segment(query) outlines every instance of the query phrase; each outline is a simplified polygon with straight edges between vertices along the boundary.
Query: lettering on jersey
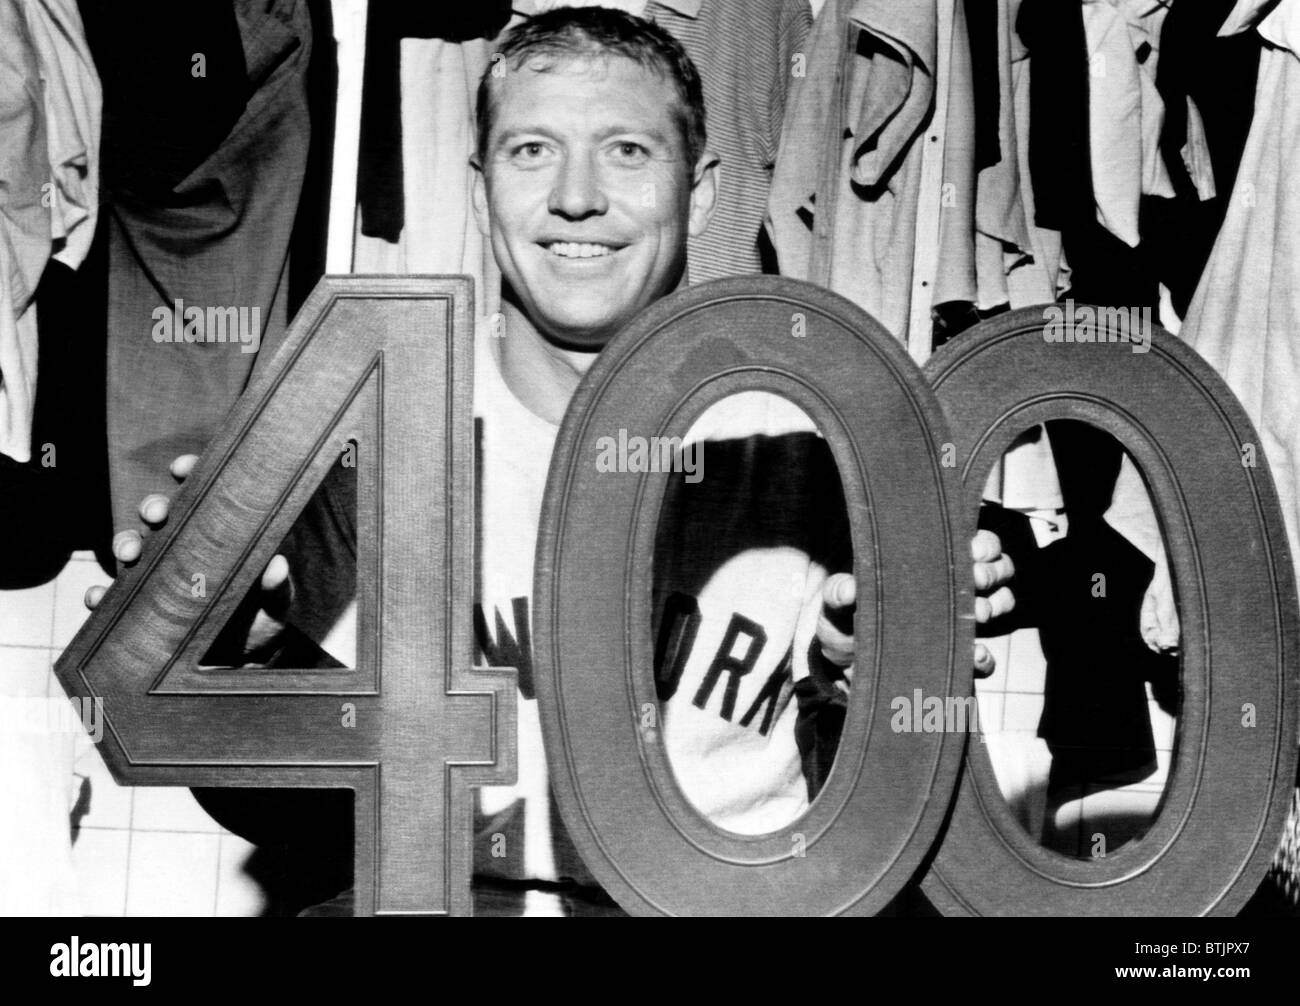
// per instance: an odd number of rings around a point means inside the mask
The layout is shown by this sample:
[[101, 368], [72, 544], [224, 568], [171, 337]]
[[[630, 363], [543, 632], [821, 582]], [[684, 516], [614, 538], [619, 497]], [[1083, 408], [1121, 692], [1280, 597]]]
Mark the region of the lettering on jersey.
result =
[[[752, 671], [767, 640], [766, 631], [758, 624], [736, 612], [732, 616], [722, 642], [693, 700], [693, 704], [701, 709], [705, 708], [721, 676], [725, 672], [728, 678], [724, 691], [720, 715], [730, 723], [733, 715], [741, 679]], [[749, 638], [742, 657], [735, 657], [736, 645], [742, 635]]]
[[766, 706], [759, 729], [761, 735], [766, 736], [771, 727], [776, 711], [778, 702], [786, 685], [792, 680], [792, 660], [793, 648], [790, 647], [766, 682], [750, 707], [739, 722], [740, 727], [749, 727], [761, 707]]
[[701, 620], [701, 614], [696, 600], [693, 596], [679, 592], [673, 592], [666, 601], [655, 646], [654, 661], [656, 672], [657, 695], [661, 701], [666, 701], [674, 695], [694, 646]]
[[[674, 591], [666, 600], [656, 641], [655, 658], [657, 693], [660, 700], [666, 702], [675, 694], [695, 645], [702, 618], [697, 600], [689, 594]], [[762, 627], [738, 614], [733, 614], [728, 630], [693, 701], [697, 707], [704, 708], [722, 673], [730, 674], [719, 715], [730, 722], [734, 710], [740, 679], [753, 669], [766, 641], [766, 634]], [[738, 726], [749, 728], [761, 712], [758, 730], [765, 737], [770, 731], [785, 687], [792, 682], [792, 647], [785, 654], [739, 721]], [[742, 634], [749, 639], [744, 656], [736, 659], [734, 652]]]
[[[535, 698], [529, 598], [517, 597], [512, 600], [513, 630], [498, 608], [492, 607], [496, 632], [490, 631], [482, 604], [473, 606], [476, 646], [475, 661], [486, 666], [515, 667], [521, 695], [527, 699]], [[735, 714], [741, 679], [753, 670], [767, 642], [767, 633], [758, 623], [734, 612], [721, 642], [692, 701], [695, 706], [704, 710], [724, 673], [728, 676], [718, 714], [731, 723]], [[702, 618], [697, 599], [686, 593], [672, 592], [665, 603], [655, 647], [656, 686], [660, 701], [668, 701], [676, 692], [696, 642]], [[748, 729], [762, 713], [757, 729], [765, 737], [771, 729], [783, 691], [792, 679], [792, 650], [788, 650], [737, 723]]]
[[474, 603], [474, 622], [476, 646], [475, 660], [489, 667], [515, 667], [519, 691], [525, 699], [535, 698], [529, 604], [528, 597], [517, 597], [512, 600], [514, 623], [518, 638], [511, 632], [499, 610], [493, 606], [496, 630], [495, 636], [489, 631], [482, 605]]

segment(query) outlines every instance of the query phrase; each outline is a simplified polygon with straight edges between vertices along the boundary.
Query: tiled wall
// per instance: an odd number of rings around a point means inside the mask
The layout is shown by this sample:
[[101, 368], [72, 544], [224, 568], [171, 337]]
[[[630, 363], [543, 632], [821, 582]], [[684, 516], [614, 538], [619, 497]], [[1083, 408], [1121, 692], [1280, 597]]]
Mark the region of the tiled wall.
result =
[[[1046, 807], [1046, 788], [1051, 759], [1046, 743], [1036, 736], [1044, 702], [1043, 689], [1046, 665], [1035, 629], [1020, 629], [989, 644], [999, 664], [993, 676], [977, 684], [980, 730], [986, 735], [991, 761], [1004, 794], [1013, 802], [1024, 825], [1036, 837], [1041, 834]], [[1080, 798], [1063, 804], [1056, 817], [1056, 829], [1077, 829], [1077, 844], [1086, 854], [1096, 835], [1108, 831], [1099, 821], [1111, 815], [1153, 814], [1169, 776], [1177, 720], [1158, 705], [1148, 683], [1146, 688], [1156, 750], [1157, 770], [1144, 780], [1119, 787], [1088, 786]]]
[[[71, 852], [80, 909], [84, 914], [102, 916], [140, 915], [165, 916], [258, 915], [266, 902], [261, 888], [243, 870], [252, 849], [247, 842], [223, 830], [204, 812], [187, 789], [120, 786], [114, 782], [88, 735], [68, 733], [37, 749], [28, 758], [49, 757], [54, 778], [67, 779], [70, 805], [90, 798]], [[63, 696], [62, 688], [52, 674], [52, 664], [88, 615], [82, 599], [88, 587], [110, 581], [89, 552], [75, 554], [55, 581], [29, 589], [0, 591], [0, 696]], [[5, 814], [17, 810], [20, 821], [25, 808], [5, 807]], [[31, 763], [16, 768], [30, 772], [36, 768]], [[31, 864], [34, 873], [44, 864]]]

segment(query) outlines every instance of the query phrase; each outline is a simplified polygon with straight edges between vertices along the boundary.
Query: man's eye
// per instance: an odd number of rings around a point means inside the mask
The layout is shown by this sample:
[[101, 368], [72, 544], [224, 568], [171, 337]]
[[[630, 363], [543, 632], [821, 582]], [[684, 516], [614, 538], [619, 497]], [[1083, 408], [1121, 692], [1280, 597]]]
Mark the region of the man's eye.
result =
[[514, 149], [513, 154], [516, 159], [528, 161], [541, 159], [546, 154], [546, 149], [545, 145], [539, 142], [530, 142], [521, 144]]
[[624, 162], [641, 163], [648, 158], [649, 152], [645, 147], [638, 143], [630, 141], [624, 141], [615, 145], [614, 152], [617, 159]]

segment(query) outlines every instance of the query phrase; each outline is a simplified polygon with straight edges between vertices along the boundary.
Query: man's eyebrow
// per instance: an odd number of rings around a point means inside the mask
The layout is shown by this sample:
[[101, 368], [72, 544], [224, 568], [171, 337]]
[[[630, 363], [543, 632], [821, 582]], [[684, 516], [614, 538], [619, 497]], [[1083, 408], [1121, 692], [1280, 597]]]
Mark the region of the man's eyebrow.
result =
[[657, 128], [640, 126], [627, 126], [618, 124], [607, 127], [596, 134], [597, 139], [602, 141], [621, 135], [644, 137], [655, 143], [666, 145], [670, 142], [669, 137], [663, 132]]
[[[616, 124], [605, 128], [594, 134], [594, 138], [599, 142], [621, 135], [642, 137], [654, 143], [666, 146], [671, 144], [669, 136], [659, 128]], [[557, 135], [545, 126], [514, 126], [499, 131], [494, 139], [493, 147], [497, 148], [521, 137], [543, 137], [547, 139], [557, 139]]]
[[492, 145], [494, 149], [505, 145], [522, 137], [541, 137], [547, 139], [556, 139], [555, 134], [544, 126], [538, 125], [536, 126], [523, 126], [511, 127], [497, 131]]

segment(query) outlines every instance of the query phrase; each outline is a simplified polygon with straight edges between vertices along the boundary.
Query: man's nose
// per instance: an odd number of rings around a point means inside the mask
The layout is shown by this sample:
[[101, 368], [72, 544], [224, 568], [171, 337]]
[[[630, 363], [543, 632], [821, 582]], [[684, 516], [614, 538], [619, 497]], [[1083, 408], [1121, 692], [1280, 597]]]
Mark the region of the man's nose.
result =
[[564, 158], [555, 180], [548, 207], [552, 212], [570, 219], [583, 219], [590, 216], [604, 214], [608, 209], [608, 202], [597, 167], [589, 155], [575, 154]]

